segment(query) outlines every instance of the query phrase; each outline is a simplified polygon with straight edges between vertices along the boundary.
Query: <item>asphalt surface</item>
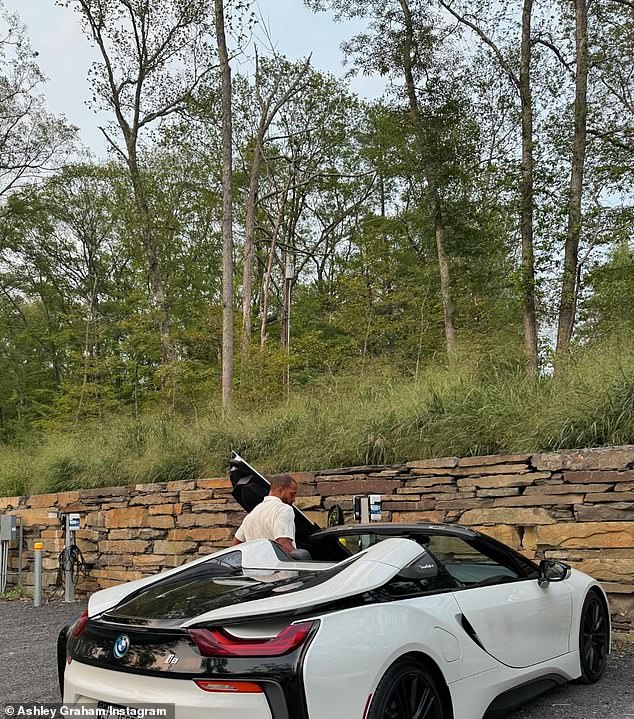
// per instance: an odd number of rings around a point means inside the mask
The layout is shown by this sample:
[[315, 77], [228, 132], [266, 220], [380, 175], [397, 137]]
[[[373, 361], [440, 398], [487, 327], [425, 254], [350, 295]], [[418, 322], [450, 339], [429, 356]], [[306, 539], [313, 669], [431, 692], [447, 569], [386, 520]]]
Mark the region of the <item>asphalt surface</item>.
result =
[[[11, 702], [59, 702], [56, 662], [56, 639], [62, 626], [78, 617], [86, 606], [82, 603], [68, 604], [57, 602], [35, 609], [29, 601], [0, 601], [0, 707]], [[597, 685], [587, 686], [569, 684], [552, 690], [528, 705], [508, 715], [508, 719], [634, 719], [634, 645], [617, 644], [609, 662], [604, 678]]]

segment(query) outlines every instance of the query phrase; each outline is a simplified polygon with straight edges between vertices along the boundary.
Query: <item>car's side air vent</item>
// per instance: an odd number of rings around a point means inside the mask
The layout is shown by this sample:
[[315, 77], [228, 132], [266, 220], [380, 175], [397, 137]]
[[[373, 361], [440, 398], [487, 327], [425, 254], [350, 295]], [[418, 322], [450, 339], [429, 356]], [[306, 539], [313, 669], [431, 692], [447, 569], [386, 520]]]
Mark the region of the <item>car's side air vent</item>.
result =
[[461, 615], [461, 623], [463, 628], [469, 637], [484, 651], [486, 650], [479, 639], [474, 629], [470, 623], [464, 615]]

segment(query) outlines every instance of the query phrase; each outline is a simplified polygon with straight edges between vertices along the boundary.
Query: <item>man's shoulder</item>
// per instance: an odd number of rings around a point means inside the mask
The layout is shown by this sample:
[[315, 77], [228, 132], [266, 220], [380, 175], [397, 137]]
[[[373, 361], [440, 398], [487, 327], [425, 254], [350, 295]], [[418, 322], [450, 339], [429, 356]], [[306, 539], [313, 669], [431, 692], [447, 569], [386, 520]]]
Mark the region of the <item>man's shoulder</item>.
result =
[[281, 514], [285, 514], [294, 515], [294, 511], [292, 506], [280, 501], [272, 504], [272, 511]]

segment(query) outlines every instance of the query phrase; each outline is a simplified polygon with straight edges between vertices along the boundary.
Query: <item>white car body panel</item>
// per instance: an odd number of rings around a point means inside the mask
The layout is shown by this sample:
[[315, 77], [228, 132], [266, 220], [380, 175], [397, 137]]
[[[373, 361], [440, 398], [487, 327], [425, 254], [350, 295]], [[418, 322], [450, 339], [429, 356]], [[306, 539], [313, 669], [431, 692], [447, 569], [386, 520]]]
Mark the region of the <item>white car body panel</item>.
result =
[[191, 680], [169, 679], [110, 671], [73, 661], [66, 669], [65, 679], [64, 702], [73, 705], [85, 704], [95, 707], [98, 701], [124, 706], [136, 704], [172, 704], [176, 706], [175, 719], [272, 719], [270, 709], [264, 694], [238, 694], [204, 692]]
[[[421, 546], [409, 539], [390, 538], [347, 560], [347, 567], [328, 580], [313, 587], [296, 592], [243, 603], [239, 605], [226, 607], [203, 614], [181, 624], [184, 628], [202, 623], [220, 622], [254, 616], [299, 610], [321, 605], [358, 594], [361, 591], [368, 591], [382, 586], [406, 566], [426, 554]], [[293, 566], [283, 562], [284, 570], [288, 571]]]
[[572, 606], [571, 592], [565, 582], [555, 582], [541, 588], [535, 579], [463, 590], [455, 594], [458, 605], [487, 651], [505, 665], [515, 668], [527, 667], [570, 652], [569, 642]]
[[[180, 623], [182, 630], [198, 625], [220, 626], [236, 637], [254, 640], [277, 636], [292, 621], [320, 620], [303, 658], [302, 676], [310, 719], [362, 719], [368, 702], [388, 668], [406, 654], [414, 654], [423, 661], [433, 664], [442, 676], [451, 700], [454, 719], [481, 719], [491, 703], [504, 692], [551, 674], [568, 681], [581, 675], [578, 639], [582, 608], [587, 592], [594, 588], [608, 601], [598, 581], [573, 569], [565, 580], [540, 587], [536, 579], [522, 579], [506, 583], [443, 590], [413, 597], [375, 600], [332, 610], [332, 603], [380, 589], [406, 567], [430, 557], [422, 545], [408, 538], [387, 538], [341, 563], [341, 571], [303, 587], [283, 586], [272, 596], [217, 608]], [[70, 704], [103, 701], [124, 706], [136, 703], [176, 703], [176, 719], [274, 719], [264, 694], [209, 693], [198, 688], [192, 680], [128, 673], [72, 661], [65, 669], [64, 700]], [[329, 562], [296, 562], [280, 559], [269, 540], [257, 540], [226, 549], [153, 576], [94, 593], [89, 602], [89, 617], [97, 617], [140, 589], [205, 562], [239, 550], [244, 574], [253, 578], [272, 574], [293, 577], [293, 572], [322, 572], [336, 565]], [[301, 611], [301, 619], [292, 618]]]

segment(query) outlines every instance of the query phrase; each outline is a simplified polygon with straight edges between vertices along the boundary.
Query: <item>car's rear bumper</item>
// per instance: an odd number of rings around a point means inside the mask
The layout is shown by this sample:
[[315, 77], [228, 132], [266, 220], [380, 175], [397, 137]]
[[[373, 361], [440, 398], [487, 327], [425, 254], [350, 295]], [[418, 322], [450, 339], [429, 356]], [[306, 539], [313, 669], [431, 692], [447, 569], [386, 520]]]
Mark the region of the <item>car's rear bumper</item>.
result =
[[265, 693], [249, 694], [215, 693], [202, 691], [191, 679], [162, 678], [114, 671], [73, 661], [66, 669], [64, 679], [64, 702], [70, 704], [96, 704], [100, 701], [115, 705], [127, 706], [140, 704], [153, 705], [175, 705], [175, 719], [273, 719]]

